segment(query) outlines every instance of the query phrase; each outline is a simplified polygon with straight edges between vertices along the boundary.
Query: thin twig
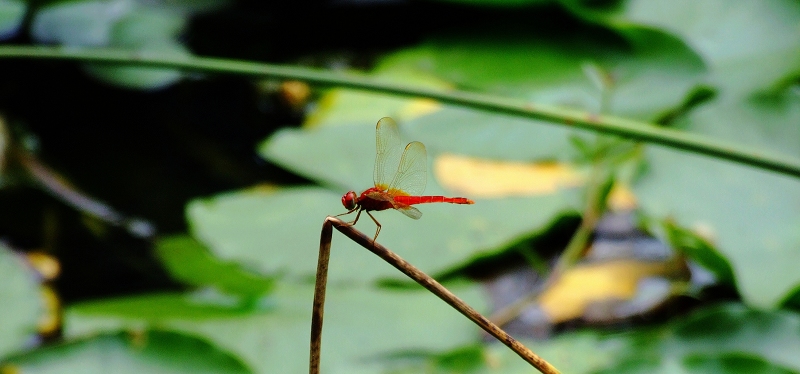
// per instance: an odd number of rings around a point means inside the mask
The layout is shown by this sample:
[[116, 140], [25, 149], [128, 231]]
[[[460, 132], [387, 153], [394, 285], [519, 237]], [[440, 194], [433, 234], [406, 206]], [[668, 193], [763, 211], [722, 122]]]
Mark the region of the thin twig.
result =
[[379, 81], [370, 77], [291, 66], [281, 66], [247, 61], [185, 56], [178, 57], [156, 52], [113, 49], [37, 46], [1, 46], [0, 58], [51, 59], [115, 65], [123, 64], [215, 73], [237, 74], [256, 77], [299, 80], [322, 86], [335, 86], [405, 96], [434, 99], [444, 103], [532, 119], [653, 143], [736, 162], [800, 178], [800, 159], [741, 144], [725, 142], [703, 135], [668, 129], [654, 124], [564, 108], [531, 103], [517, 99], [452, 90], [445, 91]]
[[312, 314], [310, 365], [310, 374], [319, 374], [321, 336], [326, 283], [332, 236], [332, 226], [355, 242], [374, 253], [450, 305], [487, 332], [499, 340], [542, 373], [549, 374], [560, 373], [557, 369], [479, 313], [435, 280], [394, 253], [359, 231], [352, 226], [337, 218], [328, 216], [324, 221], [320, 241], [320, 250], [317, 273], [317, 281], [315, 286], [314, 307]]
[[152, 239], [156, 233], [155, 225], [145, 220], [128, 216], [119, 212], [112, 207], [82, 192], [67, 181], [60, 175], [42, 162], [33, 154], [18, 147], [12, 147], [13, 155], [19, 163], [41, 187], [45, 191], [59, 200], [83, 213], [96, 218], [113, 226], [125, 228], [132, 235], [145, 239]]

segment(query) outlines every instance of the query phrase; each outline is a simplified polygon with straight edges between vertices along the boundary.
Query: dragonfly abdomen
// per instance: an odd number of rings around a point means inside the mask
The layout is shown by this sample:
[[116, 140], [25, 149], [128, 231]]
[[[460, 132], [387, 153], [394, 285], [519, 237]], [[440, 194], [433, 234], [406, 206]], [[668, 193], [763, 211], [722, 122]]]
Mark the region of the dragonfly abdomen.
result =
[[466, 198], [460, 197], [431, 196], [430, 196], [395, 196], [394, 199], [396, 202], [408, 205], [420, 204], [429, 203], [442, 203], [465, 204], [474, 204], [474, 201]]

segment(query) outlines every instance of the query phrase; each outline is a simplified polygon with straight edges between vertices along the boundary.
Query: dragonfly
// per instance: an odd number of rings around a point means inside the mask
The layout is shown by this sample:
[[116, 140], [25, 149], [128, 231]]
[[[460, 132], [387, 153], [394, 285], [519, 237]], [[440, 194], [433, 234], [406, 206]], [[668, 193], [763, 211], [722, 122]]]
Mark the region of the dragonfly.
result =
[[366, 212], [375, 223], [377, 227], [373, 242], [377, 239], [382, 227], [378, 220], [369, 212], [394, 209], [413, 219], [420, 219], [423, 213], [412, 205], [419, 204], [434, 203], [474, 204], [474, 201], [463, 197], [421, 196], [425, 188], [427, 180], [427, 152], [425, 146], [420, 142], [416, 141], [408, 143], [404, 149], [401, 144], [399, 131], [395, 121], [388, 117], [384, 117], [377, 122], [376, 129], [376, 155], [373, 176], [374, 186], [369, 188], [358, 194], [354, 191], [350, 191], [343, 195], [341, 199], [343, 205], [348, 211], [337, 216], [345, 215], [357, 211], [356, 219], [348, 224], [355, 225], [362, 212]]

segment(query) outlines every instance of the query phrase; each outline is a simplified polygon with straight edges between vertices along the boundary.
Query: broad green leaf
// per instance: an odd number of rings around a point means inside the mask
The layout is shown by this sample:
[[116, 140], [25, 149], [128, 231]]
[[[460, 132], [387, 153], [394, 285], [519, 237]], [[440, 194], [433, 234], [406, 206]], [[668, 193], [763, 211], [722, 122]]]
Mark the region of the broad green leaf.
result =
[[[671, 322], [658, 326], [613, 333], [597, 331], [568, 332], [544, 341], [520, 340], [528, 347], [564, 373], [586, 374], [613, 373], [796, 373], [800, 372], [800, 360], [796, 354], [800, 346], [800, 315], [783, 311], [766, 312], [749, 309], [739, 304], [725, 304], [700, 309], [689, 316], [678, 316]], [[462, 372], [475, 373], [530, 373], [533, 369], [514, 353], [499, 344], [492, 344], [481, 350], [471, 345], [448, 351], [431, 351], [413, 352], [387, 358], [397, 373], [438, 372], [450, 372], [446, 358], [459, 358], [464, 367]]]
[[621, 374], [638, 373], [671, 373], [699, 374], [704, 373], [737, 374], [748, 374], [752, 373], [771, 374], [795, 374], [797, 371], [787, 369], [768, 362], [758, 357], [737, 353], [728, 353], [717, 355], [708, 355], [704, 354], [688, 355], [682, 360], [667, 359], [661, 360], [651, 357], [638, 357], [618, 362], [613, 366], [604, 370], [597, 371], [595, 374], [617, 373]]
[[715, 283], [734, 285], [735, 281], [735, 276], [729, 263], [725, 257], [705, 240], [690, 230], [678, 227], [668, 221], [665, 226], [666, 236], [671, 246], [679, 250], [693, 260], [711, 272], [715, 278]]
[[758, 357], [740, 354], [723, 354], [718, 356], [696, 355], [689, 355], [684, 359], [683, 364], [687, 373], [739, 373], [743, 374], [750, 373], [779, 374], [788, 374], [797, 373], [797, 370], [790, 370], [770, 363]]
[[15, 254], [4, 245], [0, 244], [0, 293], [0, 338], [0, 360], [11, 352], [17, 351], [31, 344], [37, 333], [37, 323], [44, 313], [43, 298], [37, 280], [37, 273], [26, 264], [22, 257]]
[[[341, 193], [319, 188], [293, 188], [271, 193], [248, 191], [223, 195], [191, 203], [187, 211], [194, 235], [219, 257], [227, 261], [238, 261], [266, 274], [281, 273], [294, 277], [313, 277], [316, 267], [319, 244], [319, 235], [324, 218], [328, 215], [346, 212], [340, 203]], [[427, 273], [434, 275], [461, 265], [477, 257], [491, 254], [517, 240], [541, 232], [560, 215], [571, 213], [562, 194], [534, 197], [478, 200], [475, 205], [434, 204], [420, 206], [424, 216], [418, 221], [411, 220], [395, 211], [373, 212], [383, 226], [378, 241]], [[398, 271], [334, 230], [330, 270], [331, 281], [371, 281], [378, 278], [403, 277]], [[376, 227], [365, 213], [355, 227], [372, 236]], [[344, 218], [354, 220], [354, 214]]]
[[567, 162], [575, 158], [577, 152], [570, 142], [571, 137], [578, 135], [587, 135], [587, 132], [554, 125], [541, 121], [532, 121], [511, 116], [495, 114], [451, 106], [444, 106], [441, 110], [407, 122], [407, 127], [410, 139], [425, 139], [425, 143], [428, 148], [440, 152], [446, 152], [494, 160], [519, 161], [556, 161]]
[[705, 74], [704, 64], [696, 54], [678, 39], [656, 30], [631, 26], [614, 31], [598, 28], [578, 28], [555, 33], [540, 32], [518, 33], [495, 32], [477, 36], [441, 37], [386, 57], [382, 64], [382, 73], [396, 69], [414, 69], [438, 77], [459, 87], [529, 100], [535, 103], [553, 104], [578, 108], [593, 112], [603, 111], [650, 120], [670, 108], [677, 106]]
[[771, 87], [789, 74], [797, 74], [800, 63], [800, 30], [796, 27], [800, 20], [800, 2], [789, 0], [748, 0], [733, 2], [722, 0], [699, 1], [687, 0], [629, 0], [619, 2], [620, 6], [592, 8], [579, 5], [586, 2], [570, 0], [563, 2], [568, 4], [580, 14], [611, 26], [635, 24], [659, 28], [682, 38], [709, 63], [711, 84], [722, 88], [724, 92], [734, 98]]
[[211, 254], [203, 245], [193, 238], [186, 236], [173, 236], [159, 239], [156, 246], [156, 252], [162, 262], [176, 279], [195, 286], [212, 286], [222, 291], [249, 297], [255, 297], [263, 294], [272, 289], [274, 282], [272, 278], [264, 277], [246, 270], [239, 264], [222, 262]]
[[800, 372], [800, 357], [796, 353], [800, 348], [800, 317], [795, 313], [780, 311], [768, 312], [751, 309], [739, 304], [724, 304], [719, 306], [705, 309], [693, 314], [688, 319], [675, 323], [674, 337], [656, 344], [656, 348], [687, 354], [717, 354], [735, 352], [740, 352], [760, 357], [770, 362]]
[[[549, 362], [563, 373], [592, 373], [613, 363], [623, 352], [624, 340], [595, 331], [586, 331], [584, 332], [573, 332], [551, 338], [545, 341], [521, 340], [525, 345]], [[495, 343], [487, 352], [488, 360], [491, 364], [476, 373], [531, 373], [531, 368], [514, 353]]]
[[9, 358], [0, 368], [3, 373], [80, 373], [84, 374], [117, 373], [247, 373], [252, 372], [236, 358], [201, 339], [180, 333], [156, 330], [107, 333], [101, 335], [47, 347]]
[[800, 285], [793, 289], [781, 303], [781, 307], [794, 310], [796, 311], [800, 311]]
[[[330, 90], [322, 97], [314, 111], [310, 115], [305, 122], [305, 127], [375, 124], [381, 117], [392, 116], [396, 121], [401, 121], [429, 113], [438, 109], [438, 104], [432, 100], [402, 97], [394, 95], [339, 88]], [[382, 63], [373, 70], [372, 74], [376, 80], [397, 84], [410, 85], [432, 89], [448, 89], [452, 85], [428, 73], [417, 70], [412, 66], [396, 65], [385, 59]]]
[[797, 314], [783, 311], [770, 312], [753, 310], [739, 304], [724, 304], [697, 311], [685, 319], [679, 319], [662, 328], [630, 332], [618, 337], [625, 343], [624, 354], [617, 357], [616, 363], [602, 373], [699, 373], [708, 372], [731, 373], [800, 373], [800, 358], [796, 354], [800, 346], [800, 318]]
[[[134, 316], [142, 320], [157, 323], [178, 318], [189, 320], [202, 320], [210, 318], [228, 318], [247, 315], [262, 310], [269, 309], [269, 305], [260, 305], [256, 308], [249, 309], [241, 308], [234, 298], [225, 298], [215, 294], [202, 291], [196, 291], [187, 293], [163, 293], [105, 299], [100, 301], [86, 302], [82, 303], [78, 309], [83, 313], [94, 315], [104, 315], [108, 314]], [[125, 326], [115, 324], [104, 326], [108, 329], [116, 329], [125, 328]]]
[[0, 40], [6, 39], [15, 35], [19, 29], [23, 21], [27, 7], [27, 2], [20, 0], [2, 0], [0, 3]]
[[[727, 162], [656, 147], [647, 150], [648, 170], [636, 184], [635, 191], [646, 214], [652, 217], [668, 217], [680, 226], [692, 229], [706, 237], [731, 263], [742, 295], [747, 302], [763, 307], [772, 307], [800, 282], [800, 275], [793, 264], [800, 263], [800, 212], [800, 182], [796, 179]], [[800, 157], [800, 126], [800, 100], [788, 93], [773, 97], [748, 99], [741, 102], [718, 101], [699, 108], [680, 124], [681, 129], [730, 140]]]
[[[176, 312], [156, 314], [144, 312], [155, 303], [163, 303], [165, 299], [151, 300], [147, 297], [140, 297], [133, 300], [110, 300], [79, 304], [68, 309], [65, 317], [66, 337], [78, 337], [121, 328], [143, 328], [154, 325], [202, 337], [217, 346], [238, 356], [258, 373], [294, 373], [306, 371], [308, 367], [309, 337], [313, 288], [309, 285], [301, 286], [283, 283], [269, 298], [270, 310], [237, 315], [209, 314], [203, 317], [204, 311], [189, 312], [193, 305], [176, 308]], [[475, 341], [478, 337], [478, 329], [468, 320], [433, 295], [424, 290], [404, 291], [377, 290], [370, 287], [346, 287], [329, 284], [326, 301], [322, 348], [322, 371], [326, 373], [374, 373], [384, 366], [377, 357], [391, 352], [416, 349], [444, 351]], [[479, 301], [479, 286], [473, 285], [466, 287], [455, 287], [452, 291], [479, 310], [485, 309]], [[176, 304], [185, 303], [186, 297], [174, 294]]]
[[43, 43], [60, 43], [73, 46], [91, 46], [95, 47], [109, 45], [111, 41], [110, 36], [113, 24], [130, 11], [131, 2], [115, 1], [111, 2], [101, 1], [75, 1], [50, 4], [38, 9], [32, 21], [31, 30], [32, 37], [37, 41]]
[[[141, 53], [152, 53], [160, 56], [181, 57], [189, 57], [190, 51], [177, 41], [177, 37], [184, 27], [185, 20], [183, 15], [166, 12], [161, 10], [141, 8], [132, 10], [128, 15], [114, 23], [109, 33], [109, 46], [138, 50]], [[184, 74], [176, 70], [134, 67], [90, 65], [86, 69], [95, 76], [118, 85], [131, 88], [146, 89], [155, 89], [165, 87], [180, 80]]]
[[[32, 35], [37, 41], [47, 43], [58, 43], [73, 47], [115, 47], [135, 50], [143, 54], [151, 53], [175, 57], [190, 56], [189, 50], [179, 43], [177, 37], [184, 27], [190, 6], [181, 7], [174, 5], [170, 7], [149, 5], [133, 1], [99, 1], [81, 1], [61, 2], [45, 6], [37, 12], [32, 24]], [[167, 86], [181, 79], [182, 73], [176, 70], [120, 66], [86, 65], [88, 72], [108, 82], [130, 88], [141, 89], [155, 89]]]
[[[452, 372], [478, 374], [512, 374], [537, 372], [514, 352], [498, 342], [491, 342], [484, 345], [469, 345], [445, 352], [415, 351], [386, 357], [387, 365], [393, 369], [392, 373], [448, 373]], [[521, 338], [522, 343], [563, 373], [593, 373], [612, 364], [621, 357], [628, 341], [624, 338], [609, 337], [600, 332], [592, 331], [568, 333], [542, 341], [535, 341]]]

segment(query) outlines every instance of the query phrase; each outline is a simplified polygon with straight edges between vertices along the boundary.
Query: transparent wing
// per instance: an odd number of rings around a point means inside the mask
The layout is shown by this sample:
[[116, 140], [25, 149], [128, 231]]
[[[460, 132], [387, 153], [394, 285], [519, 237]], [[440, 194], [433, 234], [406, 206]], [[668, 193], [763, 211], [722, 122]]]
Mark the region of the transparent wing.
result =
[[396, 207], [396, 209], [405, 215], [413, 219], [417, 219], [421, 218], [422, 214], [423, 213], [416, 208], [415, 207], [406, 205], [407, 206], [400, 207]]
[[376, 156], [374, 170], [374, 186], [384, 191], [389, 189], [389, 183], [394, 179], [401, 156], [402, 149], [398, 127], [394, 121], [388, 117], [384, 117], [378, 121], [376, 128]]
[[425, 147], [422, 143], [414, 141], [408, 144], [405, 148], [396, 173], [391, 183], [389, 184], [388, 193], [393, 196], [400, 195], [421, 195], [425, 188], [427, 179], [427, 153]]

